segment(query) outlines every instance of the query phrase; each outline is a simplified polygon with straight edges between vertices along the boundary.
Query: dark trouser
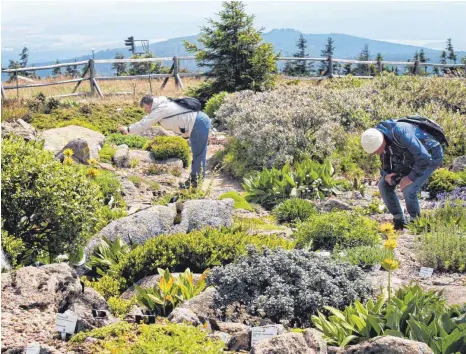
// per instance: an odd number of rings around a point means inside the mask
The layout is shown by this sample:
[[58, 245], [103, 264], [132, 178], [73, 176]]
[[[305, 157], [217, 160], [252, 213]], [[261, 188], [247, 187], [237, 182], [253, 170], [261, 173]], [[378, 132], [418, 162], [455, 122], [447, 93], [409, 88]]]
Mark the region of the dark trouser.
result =
[[211, 125], [211, 121], [209, 117], [203, 112], [199, 112], [196, 118], [195, 122], [190, 138], [191, 151], [193, 156], [191, 172], [191, 181], [196, 182], [200, 177], [203, 178], [205, 177], [206, 167], [206, 158], [208, 141], [209, 133]]
[[[432, 159], [430, 164], [424, 172], [424, 174], [416, 179], [413, 183], [409, 185], [403, 190], [403, 194], [405, 201], [407, 210], [411, 218], [414, 218], [420, 215], [420, 208], [418, 198], [418, 193], [422, 187], [437, 168], [440, 167], [443, 161], [443, 150], [440, 144], [431, 150]], [[378, 185], [382, 198], [390, 213], [393, 215], [395, 222], [404, 222], [405, 220], [404, 214], [399, 200], [395, 192], [396, 186], [392, 186], [387, 183], [383, 177]]]

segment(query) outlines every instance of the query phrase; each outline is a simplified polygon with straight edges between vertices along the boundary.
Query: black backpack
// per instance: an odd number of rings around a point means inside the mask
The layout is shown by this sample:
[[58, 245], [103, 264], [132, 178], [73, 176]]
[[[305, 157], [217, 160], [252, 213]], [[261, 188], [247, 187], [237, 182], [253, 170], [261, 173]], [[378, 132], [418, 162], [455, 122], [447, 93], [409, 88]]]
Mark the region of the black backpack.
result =
[[433, 136], [438, 142], [447, 146], [449, 145], [444, 131], [442, 127], [433, 121], [427, 118], [419, 116], [409, 116], [407, 117], [398, 119], [397, 122], [406, 122], [417, 126], [421, 129]]
[[197, 112], [201, 111], [202, 108], [201, 103], [198, 99], [191, 97], [186, 97], [182, 98], [168, 98], [169, 101], [176, 103], [181, 106], [189, 110]]

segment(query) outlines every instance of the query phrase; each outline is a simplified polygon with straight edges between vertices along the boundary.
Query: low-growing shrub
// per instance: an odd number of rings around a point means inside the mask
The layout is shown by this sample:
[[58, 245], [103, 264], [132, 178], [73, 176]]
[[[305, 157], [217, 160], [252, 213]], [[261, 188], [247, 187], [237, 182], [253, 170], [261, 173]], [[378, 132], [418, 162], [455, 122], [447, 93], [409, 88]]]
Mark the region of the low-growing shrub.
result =
[[[81, 332], [73, 336], [70, 341], [76, 348], [80, 348], [81, 352], [90, 353], [118, 353], [139, 354], [146, 353], [169, 354], [175, 353], [192, 354], [204, 353], [205, 354], [217, 354], [222, 352], [225, 345], [221, 340], [209, 338], [207, 332], [193, 326], [184, 324], [175, 324], [164, 322], [151, 325], [141, 324], [131, 324], [123, 321], [118, 323], [113, 324], [86, 332]], [[88, 343], [84, 342], [87, 337], [96, 338], [98, 342], [92, 343]]]
[[287, 200], [286, 200], [278, 205], [273, 209], [273, 214], [276, 218], [279, 223], [287, 223], [294, 224], [300, 221], [304, 221], [316, 212], [315, 208], [309, 201], [297, 198], [292, 198]]
[[187, 141], [181, 137], [163, 136], [159, 136], [150, 141], [146, 144], [145, 149], [151, 151], [154, 155], [155, 159], [159, 160], [163, 160], [171, 158], [178, 158], [182, 160], [185, 168], [190, 165], [190, 157], [191, 155], [189, 146]]
[[101, 161], [107, 163], [112, 163], [113, 156], [115, 155], [116, 151], [116, 149], [107, 144], [104, 144], [102, 148], [99, 151], [99, 156]]
[[112, 205], [118, 207], [125, 207], [125, 203], [121, 192], [122, 190], [122, 186], [119, 179], [115, 173], [106, 170], [100, 169], [98, 174], [93, 180], [99, 187], [104, 197], [104, 203], [107, 204], [112, 200]]
[[378, 226], [377, 222], [367, 217], [346, 211], [338, 211], [321, 214], [317, 214], [313, 215], [306, 221], [298, 225], [298, 228], [294, 236], [300, 247], [309, 246], [315, 250], [322, 249], [326, 249], [330, 250], [337, 246], [340, 248], [346, 248], [360, 246], [373, 246], [379, 243], [381, 239], [378, 230]]
[[132, 307], [136, 305], [137, 304], [137, 300], [135, 296], [134, 296], [128, 300], [124, 299], [121, 298], [117, 296], [113, 296], [113, 297], [108, 298], [107, 302], [109, 306], [110, 310], [111, 313], [115, 316], [120, 317], [118, 318], [123, 318], [131, 311]]
[[141, 186], [142, 182], [142, 178], [136, 175], [130, 175], [129, 177], [128, 175], [128, 180], [133, 183], [135, 187], [139, 188]]
[[271, 248], [282, 247], [288, 249], [292, 249], [295, 243], [285, 240], [280, 236], [249, 235], [243, 232], [226, 229], [220, 230], [208, 228], [198, 231], [194, 231], [188, 234], [163, 235], [149, 240], [143, 245], [137, 247], [129, 253], [127, 257], [114, 268], [115, 272], [120, 278], [124, 285], [129, 285], [146, 276], [157, 274], [157, 268], [167, 268], [172, 272], [181, 272], [188, 268], [197, 273], [201, 273], [205, 270], [213, 267], [230, 263], [245, 253], [247, 245], [253, 245], [260, 248], [264, 246]]
[[131, 248], [123, 242], [119, 236], [113, 241], [112, 241], [105, 237], [100, 240], [100, 244], [95, 247], [92, 252], [87, 266], [91, 268], [94, 272], [102, 276], [106, 275], [111, 267], [115, 267], [124, 257], [127, 254], [131, 251]]
[[[212, 269], [208, 276], [208, 284], [214, 286], [218, 292], [215, 302], [217, 308], [225, 315], [228, 308], [241, 304], [245, 305], [248, 313], [255, 316], [266, 317], [277, 323], [282, 323], [289, 326], [305, 327], [310, 325], [310, 316], [326, 305], [342, 308], [359, 299], [365, 299], [371, 295], [370, 286], [365, 282], [363, 272], [357, 267], [337, 264], [309, 252], [300, 250], [267, 250], [262, 254], [253, 249], [249, 249], [247, 255], [236, 262], [225, 266]], [[235, 313], [228, 320], [234, 320]]]
[[228, 199], [233, 199], [234, 201], [234, 208], [237, 209], [242, 209], [252, 211], [254, 211], [250, 204], [248, 203], [244, 197], [237, 192], [233, 191], [230, 191], [225, 193], [218, 197], [219, 200]]
[[461, 202], [450, 203], [448, 201], [443, 207], [435, 209], [431, 211], [427, 211], [420, 216], [414, 219], [408, 226], [408, 227], [413, 233], [418, 234], [426, 233], [445, 226], [455, 229], [462, 230], [466, 230], [466, 209], [463, 207]]
[[205, 271], [197, 281], [193, 281], [193, 275], [189, 269], [184, 272], [179, 274], [176, 278], [170, 273], [168, 269], [163, 270], [159, 268], [158, 272], [161, 277], [160, 281], [151, 288], [143, 288], [134, 283], [134, 285], [137, 295], [137, 300], [139, 304], [161, 316], [167, 316], [181, 303], [188, 300], [201, 293], [206, 288], [206, 274], [208, 270]]
[[145, 137], [140, 136], [131, 134], [127, 135], [123, 135], [120, 133], [115, 133], [108, 135], [106, 138], [106, 142], [116, 145], [121, 145], [125, 144], [126, 145], [130, 148], [142, 149], [144, 146], [148, 141], [149, 140]]
[[84, 171], [77, 165], [65, 165], [54, 159], [51, 153], [42, 149], [42, 142], [26, 142], [21, 138], [14, 137], [2, 140], [2, 154], [1, 158], [2, 182], [1, 199], [3, 227], [10, 235], [22, 240], [26, 251], [17, 259], [22, 263], [32, 263], [39, 254], [46, 255], [51, 261], [59, 254], [72, 254], [92, 236], [101, 220], [100, 215], [103, 204], [103, 197], [97, 185], [87, 177]]
[[214, 124], [217, 128], [221, 128], [223, 126], [222, 122], [219, 121], [215, 119], [216, 117], [216, 113], [222, 104], [225, 98], [228, 94], [228, 93], [224, 91], [216, 94], [210, 98], [207, 102], [203, 111], [212, 119], [214, 120]]
[[466, 175], [463, 177], [461, 174], [442, 168], [435, 171], [430, 178], [427, 184], [426, 190], [430, 193], [431, 197], [433, 198], [438, 194], [445, 192], [451, 192], [456, 187], [461, 187], [466, 186]]
[[11, 235], [5, 230], [4, 231], [2, 226], [1, 235], [1, 246], [3, 250], [8, 258], [9, 263], [11, 267], [15, 268], [21, 264], [20, 260], [22, 255], [26, 251], [25, 246], [22, 240]]
[[109, 275], [105, 275], [97, 280], [89, 280], [86, 276], [81, 277], [81, 281], [83, 281], [84, 285], [92, 288], [98, 292], [106, 299], [113, 297], [120, 296], [120, 291], [121, 285], [119, 281]]
[[364, 269], [369, 268], [378, 264], [380, 265], [382, 261], [388, 258], [388, 252], [381, 246], [356, 246], [358, 247], [348, 248], [340, 251], [336, 250], [334, 252], [335, 258], [341, 261], [345, 261], [353, 265], [356, 265]]

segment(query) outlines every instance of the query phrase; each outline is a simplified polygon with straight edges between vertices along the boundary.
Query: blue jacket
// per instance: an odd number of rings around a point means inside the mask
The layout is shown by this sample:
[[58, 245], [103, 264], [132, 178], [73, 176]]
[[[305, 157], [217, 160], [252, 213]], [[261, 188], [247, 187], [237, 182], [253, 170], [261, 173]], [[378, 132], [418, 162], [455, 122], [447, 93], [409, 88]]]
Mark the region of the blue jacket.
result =
[[[378, 124], [376, 129], [382, 132], [387, 140], [388, 138], [387, 144], [395, 144], [398, 148], [411, 155], [414, 161], [414, 165], [408, 176], [410, 180], [414, 181], [425, 173], [424, 172], [430, 164], [432, 160], [431, 154], [428, 152], [433, 148], [441, 144], [431, 135], [410, 123], [402, 122], [397, 123], [394, 119], [389, 119]], [[384, 176], [391, 171], [382, 171], [382, 176]]]

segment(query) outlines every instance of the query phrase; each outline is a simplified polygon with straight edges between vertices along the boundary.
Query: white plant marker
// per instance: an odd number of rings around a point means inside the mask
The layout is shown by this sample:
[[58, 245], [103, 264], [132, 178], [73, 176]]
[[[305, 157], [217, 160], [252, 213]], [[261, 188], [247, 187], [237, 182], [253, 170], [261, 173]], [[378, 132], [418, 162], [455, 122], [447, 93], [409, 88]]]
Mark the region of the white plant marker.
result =
[[255, 345], [258, 342], [265, 339], [271, 338], [277, 335], [278, 331], [277, 327], [275, 326], [264, 326], [260, 327], [252, 327], [251, 330], [251, 347]]
[[432, 268], [425, 267], [421, 267], [419, 274], [419, 277], [424, 278], [428, 278], [432, 276], [433, 272], [434, 269]]
[[60, 332], [62, 337], [62, 339], [66, 338], [66, 334], [74, 334], [78, 317], [77, 316], [73, 311], [68, 310], [63, 313], [64, 314], [57, 313], [56, 322], [56, 331]]

